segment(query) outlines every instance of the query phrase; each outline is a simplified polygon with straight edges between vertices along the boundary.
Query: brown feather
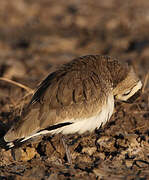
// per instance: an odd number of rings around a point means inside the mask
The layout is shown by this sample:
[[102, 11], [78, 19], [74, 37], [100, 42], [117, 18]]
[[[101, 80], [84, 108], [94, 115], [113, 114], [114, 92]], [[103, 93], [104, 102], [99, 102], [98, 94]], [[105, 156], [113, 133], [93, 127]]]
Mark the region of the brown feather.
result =
[[5, 141], [12, 141], [16, 139], [25, 137], [30, 135], [38, 131], [46, 128], [53, 125], [74, 119], [79, 119], [88, 118], [93, 116], [97, 114], [101, 109], [103, 104], [105, 104], [107, 100], [107, 97], [119, 83], [123, 81], [129, 72], [129, 68], [125, 65], [121, 64], [119, 61], [108, 56], [92, 55], [88, 55], [75, 59], [68, 63], [62, 66], [57, 70], [49, 75], [47, 77], [39, 86], [32, 98], [29, 104], [27, 109], [23, 113], [21, 118], [19, 122], [13, 126], [12, 130], [8, 131], [5, 137]]

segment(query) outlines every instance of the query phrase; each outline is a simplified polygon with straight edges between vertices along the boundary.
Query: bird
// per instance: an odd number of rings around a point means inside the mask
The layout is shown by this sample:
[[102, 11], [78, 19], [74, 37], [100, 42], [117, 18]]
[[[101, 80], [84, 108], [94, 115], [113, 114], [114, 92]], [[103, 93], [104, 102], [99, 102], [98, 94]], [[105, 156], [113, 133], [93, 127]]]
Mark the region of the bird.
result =
[[65, 135], [77, 133], [82, 134], [88, 131], [91, 132], [103, 126], [107, 122], [108, 122], [114, 111], [114, 103], [115, 99], [131, 103], [136, 97], [140, 95], [142, 83], [131, 65], [129, 65], [125, 62], [113, 57], [104, 55], [87, 55], [76, 58], [69, 62], [58, 67], [55, 71], [51, 73], [40, 83], [27, 106], [23, 111], [18, 121], [13, 124], [3, 137], [3, 140], [9, 148], [15, 147], [18, 143], [22, 143], [36, 136], [48, 134], [56, 134], [61, 133]]

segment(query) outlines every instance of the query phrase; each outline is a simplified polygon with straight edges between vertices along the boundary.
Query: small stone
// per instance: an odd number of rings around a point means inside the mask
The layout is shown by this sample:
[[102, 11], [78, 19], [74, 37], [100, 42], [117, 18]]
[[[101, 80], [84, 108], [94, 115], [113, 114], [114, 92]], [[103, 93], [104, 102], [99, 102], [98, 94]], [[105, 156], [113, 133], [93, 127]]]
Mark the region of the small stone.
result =
[[128, 168], [131, 168], [133, 164], [133, 160], [126, 160], [125, 163]]
[[13, 162], [13, 158], [11, 154], [11, 150], [5, 151], [3, 148], [0, 153], [0, 166], [2, 166], [10, 164]]
[[99, 138], [97, 142], [100, 146], [100, 150], [103, 151], [103, 150], [106, 151], [104, 150], [109, 151], [116, 151], [116, 149], [114, 145], [115, 143], [114, 139], [110, 137], [106, 136], [103, 136]]
[[94, 154], [96, 152], [97, 148], [95, 147], [85, 147], [82, 149], [82, 153], [86, 153], [90, 155], [90, 156]]
[[105, 153], [98, 153], [98, 155], [100, 158], [100, 159], [104, 160], [106, 158]]
[[56, 173], [52, 173], [48, 179], [46, 180], [59, 180], [58, 175]]
[[33, 159], [34, 157], [37, 153], [35, 149], [36, 148], [27, 147], [24, 152], [23, 148], [22, 150], [21, 148], [15, 149], [12, 151], [12, 155], [14, 159], [14, 160], [19, 161], [27, 161]]

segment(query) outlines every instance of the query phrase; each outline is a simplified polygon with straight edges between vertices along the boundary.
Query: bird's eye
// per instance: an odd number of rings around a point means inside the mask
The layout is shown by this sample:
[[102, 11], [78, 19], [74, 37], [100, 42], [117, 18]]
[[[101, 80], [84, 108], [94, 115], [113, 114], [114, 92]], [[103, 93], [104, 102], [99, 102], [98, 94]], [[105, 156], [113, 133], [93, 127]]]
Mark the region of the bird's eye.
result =
[[124, 96], [126, 96], [130, 94], [131, 90], [126, 91], [123, 95]]

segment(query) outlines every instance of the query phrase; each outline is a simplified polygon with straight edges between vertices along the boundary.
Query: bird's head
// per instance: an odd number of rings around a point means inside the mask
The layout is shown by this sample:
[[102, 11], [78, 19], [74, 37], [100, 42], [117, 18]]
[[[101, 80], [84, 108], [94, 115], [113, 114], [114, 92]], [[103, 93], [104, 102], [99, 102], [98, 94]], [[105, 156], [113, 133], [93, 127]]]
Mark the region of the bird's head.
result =
[[141, 93], [142, 83], [137, 76], [132, 67], [131, 66], [126, 74], [125, 78], [120, 82], [117, 85], [113, 90], [114, 97], [119, 100], [124, 101], [130, 103], [132, 103]]

